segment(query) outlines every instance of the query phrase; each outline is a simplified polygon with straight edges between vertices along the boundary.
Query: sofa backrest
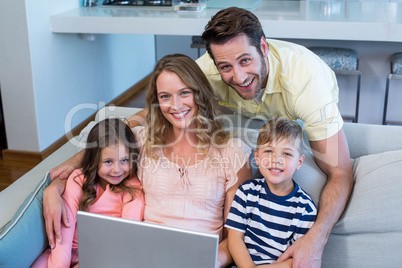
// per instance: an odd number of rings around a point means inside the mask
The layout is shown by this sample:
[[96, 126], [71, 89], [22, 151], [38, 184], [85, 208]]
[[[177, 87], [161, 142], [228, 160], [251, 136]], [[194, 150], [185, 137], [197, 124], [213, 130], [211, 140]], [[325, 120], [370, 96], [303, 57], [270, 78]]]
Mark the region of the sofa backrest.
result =
[[[349, 123], [344, 123], [344, 130], [348, 141], [351, 158], [356, 158], [361, 156], [389, 151], [402, 149], [402, 126], [390, 126]], [[225, 127], [233, 130], [233, 134], [242, 139], [251, 146], [254, 147], [258, 131], [264, 123], [264, 121], [256, 119], [252, 119], [236, 115], [223, 115], [222, 118], [225, 124]], [[113, 116], [127, 118], [143, 109], [122, 107], [109, 106], [98, 111], [95, 121], [101, 120], [108, 117]]]
[[394, 126], [376, 125], [356, 123], [345, 123], [343, 127], [348, 141], [351, 158], [356, 158], [361, 156], [385, 152], [387, 151], [402, 150], [402, 126]]

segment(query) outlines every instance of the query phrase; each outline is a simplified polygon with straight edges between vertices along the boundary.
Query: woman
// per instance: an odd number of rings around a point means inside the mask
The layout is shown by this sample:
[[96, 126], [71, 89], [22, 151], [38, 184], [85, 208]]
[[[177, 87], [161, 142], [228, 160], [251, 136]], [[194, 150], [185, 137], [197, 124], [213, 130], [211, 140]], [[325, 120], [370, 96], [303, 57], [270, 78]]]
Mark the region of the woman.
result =
[[[138, 167], [138, 176], [143, 184], [146, 201], [144, 220], [151, 222], [182, 228], [215, 233], [220, 235], [220, 241], [218, 255], [218, 267], [224, 267], [232, 261], [227, 246], [227, 235], [223, 227], [235, 193], [239, 185], [246, 180], [252, 177], [248, 160], [250, 148], [239, 140], [231, 138], [229, 134], [224, 130], [213, 105], [213, 96], [211, 88], [206, 78], [196, 63], [190, 58], [183, 55], [177, 54], [166, 56], [158, 62], [151, 77], [149, 89], [147, 96], [147, 126], [134, 128], [140, 144], [140, 161]], [[47, 208], [57, 192], [53, 191], [47, 196], [49, 191], [45, 191], [44, 205], [46, 214], [53, 215], [59, 214], [60, 209]], [[52, 216], [48, 216], [49, 226], [54, 226], [53, 222]], [[53, 231], [52, 227], [50, 231], [51, 236]]]

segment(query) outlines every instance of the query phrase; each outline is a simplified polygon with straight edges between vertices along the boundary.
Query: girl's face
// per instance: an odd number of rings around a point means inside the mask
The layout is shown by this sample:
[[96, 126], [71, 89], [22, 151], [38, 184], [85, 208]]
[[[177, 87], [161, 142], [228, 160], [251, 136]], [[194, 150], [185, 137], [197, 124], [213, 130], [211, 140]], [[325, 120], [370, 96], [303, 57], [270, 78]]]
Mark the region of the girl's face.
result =
[[292, 142], [286, 139], [282, 139], [273, 143], [266, 143], [259, 147], [255, 152], [255, 159], [261, 173], [264, 177], [269, 188], [274, 194], [283, 196], [289, 194], [294, 188], [292, 179], [294, 172], [300, 168], [304, 160], [304, 155], [300, 154], [295, 144], [301, 141]]
[[174, 130], [185, 130], [192, 124], [198, 110], [197, 106], [194, 99], [194, 94], [193, 90], [183, 83], [177, 74], [167, 71], [163, 71], [158, 77], [156, 81], [157, 92], [157, 96], [161, 111], [164, 116], [172, 125]]
[[103, 148], [101, 152], [101, 157], [97, 172], [100, 179], [100, 184], [103, 189], [105, 189], [107, 184], [117, 185], [127, 177], [130, 173], [130, 168], [129, 153], [127, 148], [123, 143], [119, 143], [115, 145]]

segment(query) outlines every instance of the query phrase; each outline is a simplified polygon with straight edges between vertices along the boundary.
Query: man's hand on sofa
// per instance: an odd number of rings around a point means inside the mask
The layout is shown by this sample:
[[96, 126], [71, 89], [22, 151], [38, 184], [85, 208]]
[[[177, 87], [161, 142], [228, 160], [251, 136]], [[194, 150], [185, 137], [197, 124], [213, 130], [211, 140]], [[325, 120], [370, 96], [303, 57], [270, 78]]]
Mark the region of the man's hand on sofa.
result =
[[63, 226], [70, 227], [69, 221], [67, 215], [66, 208], [62, 196], [61, 196], [64, 191], [67, 180], [62, 180], [57, 178], [44, 190], [43, 197], [43, 209], [44, 217], [46, 225], [46, 231], [49, 242], [50, 247], [53, 249], [55, 247], [56, 239], [60, 244], [62, 240], [61, 231], [61, 222], [63, 222]]
[[80, 151], [75, 155], [58, 166], [50, 170], [50, 177], [52, 181], [57, 178], [59, 178], [63, 180], [67, 179], [75, 169], [80, 168], [81, 163], [84, 151]]

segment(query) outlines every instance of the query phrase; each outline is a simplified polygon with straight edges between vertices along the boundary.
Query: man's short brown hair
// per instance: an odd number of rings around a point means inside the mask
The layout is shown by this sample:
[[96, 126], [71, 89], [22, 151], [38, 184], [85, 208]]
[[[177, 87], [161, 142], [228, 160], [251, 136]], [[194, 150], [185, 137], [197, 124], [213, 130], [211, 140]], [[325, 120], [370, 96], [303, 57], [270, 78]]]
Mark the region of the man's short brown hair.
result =
[[221, 10], [212, 17], [205, 27], [204, 33], [202, 35], [203, 40], [206, 42], [206, 49], [213, 60], [214, 58], [210, 48], [211, 43], [216, 44], [223, 44], [235, 37], [241, 34], [245, 34], [248, 38], [252, 46], [256, 47], [258, 52], [263, 55], [260, 45], [261, 36], [265, 39], [265, 35], [260, 22], [256, 16], [251, 12], [247, 10], [235, 7], [232, 7]]

